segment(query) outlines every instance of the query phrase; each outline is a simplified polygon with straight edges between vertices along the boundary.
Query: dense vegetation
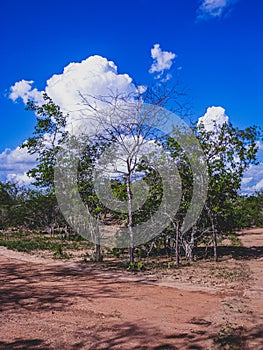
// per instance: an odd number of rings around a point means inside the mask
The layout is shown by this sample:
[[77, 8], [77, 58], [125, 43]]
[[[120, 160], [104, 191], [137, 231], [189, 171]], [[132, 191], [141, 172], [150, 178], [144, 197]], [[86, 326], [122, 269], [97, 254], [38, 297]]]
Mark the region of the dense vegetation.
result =
[[[20, 188], [17, 185], [9, 183], [0, 183], [0, 211], [1, 215], [0, 222], [0, 245], [5, 246], [10, 249], [15, 249], [19, 251], [31, 252], [37, 250], [49, 251], [53, 252], [53, 256], [59, 258], [69, 258], [70, 256], [67, 251], [82, 249], [86, 251], [83, 255], [85, 259], [94, 260], [95, 258], [91, 251], [95, 250], [95, 245], [87, 241], [70, 229], [59, 210], [55, 195], [45, 191]], [[237, 195], [230, 210], [231, 220], [225, 230], [221, 230], [217, 238], [219, 242], [224, 238], [229, 238], [234, 245], [239, 243], [234, 234], [235, 230], [245, 228], [256, 226], [263, 227], [263, 193], [257, 193], [250, 196]], [[138, 261], [149, 256], [164, 256], [170, 261], [175, 261], [175, 255], [174, 234], [173, 230], [166, 231], [155, 240], [137, 248], [135, 254]], [[212, 243], [212, 236], [210, 231], [201, 236], [199, 240], [194, 243], [192, 258], [199, 257], [201, 253], [206, 255], [210, 252], [209, 248]], [[104, 250], [104, 254], [118, 258], [122, 258], [125, 263], [128, 250], [114, 248], [111, 250]], [[114, 224], [119, 223], [122, 219], [120, 214], [116, 214], [109, 219], [110, 224]], [[186, 256], [184, 245], [180, 241], [180, 255]], [[198, 249], [198, 246], [206, 247], [206, 249]], [[122, 185], [119, 189], [121, 192]]]
[[[254, 126], [241, 131], [230, 124], [225, 124], [208, 131], [202, 126], [192, 126], [192, 131], [202, 148], [206, 159], [209, 178], [207, 198], [198, 221], [186, 233], [182, 229], [185, 215], [191, 204], [194, 178], [188, 155], [180, 146], [174, 129], [174, 136], [154, 140], [162, 145], [174, 160], [180, 175], [182, 192], [181, 201], [178, 211], [172, 216], [170, 225], [157, 237], [135, 249], [133, 229], [137, 224], [148, 221], [151, 215], [155, 213], [162, 199], [163, 191], [161, 178], [157, 171], [144, 160], [135, 164], [133, 170], [143, 174], [143, 179], [150, 189], [147, 199], [141, 208], [132, 211], [132, 187], [137, 181], [132, 179], [132, 170], [120, 179], [112, 179], [110, 185], [117, 200], [128, 202], [128, 212], [111, 210], [100, 201], [95, 192], [92, 180], [94, 165], [100, 154], [111, 144], [122, 138], [118, 137], [126, 131], [126, 136], [138, 132], [145, 132], [145, 125], [148, 120], [138, 126], [129, 115], [117, 131], [114, 123], [114, 133], [111, 129], [112, 125], [108, 125], [107, 135], [96, 135], [96, 141], [88, 142], [84, 139], [85, 146], [79, 160], [78, 189], [82, 200], [96, 218], [109, 225], [121, 224], [129, 228], [130, 236], [130, 244], [127, 251], [131, 266], [135, 265], [135, 259], [152, 254], [164, 254], [170, 259], [174, 259], [178, 267], [182, 257], [192, 261], [198, 246], [208, 247], [213, 246], [214, 259], [218, 260], [217, 247], [218, 239], [232, 234], [236, 229], [254, 226], [262, 226], [263, 222], [262, 206], [263, 202], [263, 193], [257, 193], [252, 196], [243, 196], [239, 194], [243, 174], [250, 164], [256, 164], [257, 142], [260, 131]], [[55, 233], [64, 238], [78, 237], [78, 233], [73, 231], [63, 217], [56, 199], [54, 187], [54, 167], [57, 153], [62, 143], [69, 140], [69, 136], [65, 129], [67, 118], [48, 96], [44, 96], [46, 103], [39, 107], [32, 102], [28, 102], [28, 108], [38, 116], [34, 134], [21, 146], [38, 155], [38, 165], [28, 173], [35, 181], [35, 188], [22, 188], [10, 183], [0, 183], [0, 229], [21, 228], [41, 233], [45, 232], [51, 235]], [[36, 241], [23, 236], [23, 242], [26, 251], [35, 245], [41, 249], [53, 246], [49, 240], [44, 244], [42, 238]], [[101, 260], [101, 246], [97, 238], [95, 260]], [[124, 254], [126, 250], [113, 248], [112, 252], [117, 255]], [[71, 137], [70, 142], [71, 149], [76, 143]], [[2, 236], [0, 244], [8, 245]], [[153, 122], [151, 129], [157, 127]], [[47, 135], [51, 136], [47, 143]], [[54, 249], [59, 252], [57, 245]], [[132, 119], [132, 130], [130, 127]]]

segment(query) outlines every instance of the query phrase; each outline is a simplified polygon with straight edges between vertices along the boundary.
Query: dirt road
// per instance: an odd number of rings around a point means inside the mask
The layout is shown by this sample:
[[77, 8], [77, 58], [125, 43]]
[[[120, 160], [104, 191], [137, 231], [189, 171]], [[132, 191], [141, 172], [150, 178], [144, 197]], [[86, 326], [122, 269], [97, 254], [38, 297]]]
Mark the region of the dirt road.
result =
[[[241, 264], [252, 274], [252, 278], [228, 284], [207, 284], [194, 266], [192, 267], [193, 280], [164, 278], [159, 279], [149, 276], [98, 270], [88, 265], [65, 262], [55, 262], [0, 248], [0, 349], [156, 349], [200, 349], [229, 349], [225, 344], [239, 342], [239, 349], [263, 349], [262, 331], [263, 289], [262, 253], [263, 241], [263, 230], [251, 230], [240, 235], [247, 256], [245, 262], [235, 261], [231, 264]], [[238, 335], [238, 339], [231, 339], [231, 326]], [[228, 262], [223, 261], [220, 266], [225, 266]]]

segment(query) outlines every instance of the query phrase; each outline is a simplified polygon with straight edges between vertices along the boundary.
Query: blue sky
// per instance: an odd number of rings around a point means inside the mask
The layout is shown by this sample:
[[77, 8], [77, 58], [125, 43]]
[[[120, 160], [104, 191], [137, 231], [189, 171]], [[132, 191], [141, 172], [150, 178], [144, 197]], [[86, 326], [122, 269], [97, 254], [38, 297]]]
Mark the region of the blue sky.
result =
[[24, 111], [24, 104], [20, 101], [15, 103], [8, 98], [11, 86], [23, 79], [34, 82], [33, 86], [40, 90], [45, 88], [47, 80], [55, 74], [61, 74], [65, 66], [72, 62], [80, 62], [93, 55], [99, 55], [113, 61], [118, 68], [118, 73], [126, 73], [139, 84], [150, 85], [154, 82], [153, 75], [148, 73], [152, 63], [151, 50], [154, 44], [159, 43], [162, 49], [176, 54], [171, 71], [174, 77], [178, 76], [187, 90], [192, 103], [192, 112], [196, 120], [203, 115], [209, 106], [223, 106], [232, 123], [242, 128], [254, 124], [263, 126], [262, 112], [263, 50], [263, 24], [262, 17], [263, 3], [259, 0], [161, 0], [91, 1], [81, 0], [47, 0], [43, 2], [32, 0], [1, 0], [0, 5], [1, 66], [0, 93], [0, 115], [1, 121], [0, 138], [0, 155], [6, 148], [15, 149], [32, 133], [35, 120], [31, 113]]

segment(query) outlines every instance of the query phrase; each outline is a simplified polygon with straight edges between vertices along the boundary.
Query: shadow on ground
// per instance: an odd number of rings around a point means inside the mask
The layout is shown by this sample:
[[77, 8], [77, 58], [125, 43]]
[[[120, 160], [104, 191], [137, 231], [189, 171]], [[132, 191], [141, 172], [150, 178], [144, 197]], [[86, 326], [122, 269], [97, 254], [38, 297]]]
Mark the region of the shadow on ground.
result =
[[[261, 246], [248, 247], [238, 246], [218, 246], [218, 257], [221, 258], [227, 256], [237, 260], [244, 260], [259, 259], [263, 257], [263, 247]], [[194, 254], [197, 258], [201, 259], [205, 257], [206, 258], [212, 258], [213, 256], [213, 248], [211, 247], [207, 248], [203, 247], [197, 247], [195, 248], [194, 249]]]
[[43, 341], [39, 339], [28, 339], [22, 340], [24, 339], [18, 339], [18, 340], [11, 342], [4, 342], [0, 341], [0, 349], [12, 350], [32, 350], [36, 349], [47, 350], [49, 349], [49, 347], [44, 345], [44, 341]]
[[[102, 276], [91, 271], [75, 269], [71, 267], [55, 266], [42, 268], [42, 266], [34, 264], [34, 268], [31, 267], [31, 263], [20, 263], [16, 261], [15, 263], [10, 262], [1, 264], [0, 275], [0, 311], [12, 310], [18, 307], [21, 309], [38, 311], [43, 310], [49, 310], [56, 311], [63, 310], [74, 303], [74, 298], [80, 296], [87, 299], [105, 297], [114, 297], [114, 291], [111, 286], [116, 283], [120, 284], [126, 282], [113, 280], [110, 276]], [[117, 298], [126, 298], [125, 293]], [[88, 289], [85, 288], [88, 280]], [[41, 281], [41, 286], [38, 285]]]
[[[111, 325], [114, 330], [114, 334], [108, 337], [109, 329], [106, 327], [99, 328], [95, 327], [85, 332], [81, 329], [73, 336], [70, 343], [60, 343], [60, 348], [64, 350], [69, 350], [88, 349], [92, 350], [109, 349], [113, 350], [118, 349], [141, 350], [204, 350], [208, 349], [207, 344], [208, 340], [212, 345], [214, 350], [221, 349], [244, 350], [259, 349], [263, 348], [263, 331], [257, 327], [249, 330], [243, 329], [237, 329], [233, 334], [219, 334], [209, 335], [205, 330], [193, 332], [175, 333], [168, 336], [163, 336], [158, 330], [137, 325], [125, 322], [125, 323]], [[25, 350], [42, 349], [40, 350], [57, 349], [57, 346], [46, 345], [45, 340], [35, 339], [16, 339], [15, 341], [9, 342], [0, 342], [0, 349]], [[75, 339], [82, 339], [76, 342]], [[162, 339], [161, 343], [158, 339]]]

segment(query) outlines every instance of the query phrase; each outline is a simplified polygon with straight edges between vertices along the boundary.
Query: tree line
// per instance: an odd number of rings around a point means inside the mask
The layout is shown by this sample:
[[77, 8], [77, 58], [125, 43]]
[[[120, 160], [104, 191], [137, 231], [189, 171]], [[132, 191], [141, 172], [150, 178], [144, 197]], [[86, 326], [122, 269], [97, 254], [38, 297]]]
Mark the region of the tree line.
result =
[[[72, 149], [76, 151], [78, 163], [77, 188], [82, 201], [94, 218], [109, 225], [118, 225], [127, 228], [127, 242], [129, 261], [133, 264], [136, 244], [136, 227], [143, 224], [150, 233], [159, 222], [152, 223], [150, 218], [156, 214], [165, 195], [162, 178], [153, 164], [154, 160], [145, 149], [147, 143], [150, 139], [165, 152], [160, 157], [164, 161], [167, 154], [173, 160], [180, 178], [180, 201], [177, 211], [173, 214], [169, 208], [163, 209], [162, 215], [169, 215], [169, 225], [153, 238], [148, 232], [149, 241], [145, 243], [150, 250], [153, 245], [163, 245], [167, 251], [173, 252], [178, 267], [183, 254], [192, 261], [195, 247], [201, 244], [213, 246], [214, 260], [218, 259], [217, 244], [218, 238], [240, 228], [262, 225], [263, 218], [262, 211], [263, 194], [260, 192], [250, 196], [240, 195], [241, 180], [246, 169], [252, 164], [257, 164], [257, 142], [260, 136], [260, 129], [254, 126], [241, 130], [228, 122], [219, 126], [215, 124], [213, 129], [209, 131], [202, 125], [193, 125], [189, 128], [201, 147], [205, 159], [208, 178], [205, 204], [201, 208], [199, 217], [189, 229], [183, 230], [184, 221], [193, 201], [193, 190], [196, 182], [204, 181], [201, 175], [194, 174], [193, 161], [200, 163], [200, 159], [190, 159], [195, 152], [196, 144], [188, 140], [188, 145], [191, 150], [187, 153], [178, 140], [178, 135], [183, 133], [174, 127], [172, 134], [164, 135], [156, 131], [163, 122], [156, 110], [163, 107], [163, 99], [150, 99], [143, 102], [151, 102], [151, 109], [136, 116], [136, 112], [142, 105], [141, 95], [135, 102], [126, 96], [99, 97], [91, 101], [83, 95], [83, 105], [92, 112], [98, 126], [92, 136], [83, 134], [71, 135], [66, 128], [68, 116], [63, 114], [60, 109], [48, 96], [44, 95], [45, 103], [40, 106], [29, 100], [26, 108], [37, 115], [34, 134], [22, 145], [32, 154], [36, 154], [38, 162], [35, 168], [31, 169], [28, 174], [34, 179], [34, 187], [22, 188], [10, 183], [0, 183], [1, 229], [22, 226], [26, 228], [49, 232], [63, 227], [73, 234], [77, 234], [66, 221], [56, 199], [54, 177], [57, 155], [68, 144], [63, 162], [65, 170], [71, 166]], [[108, 154], [108, 162], [112, 153], [117, 154], [125, 165], [125, 170], [115, 165], [115, 177], [110, 177], [108, 181], [113, 197], [106, 198], [111, 204], [110, 208], [98, 197], [94, 183], [94, 173], [103, 153]], [[101, 259], [100, 248], [102, 237], [96, 236], [95, 240], [97, 261]], [[99, 174], [107, 171], [101, 161]], [[107, 106], [101, 111], [97, 106], [99, 102]], [[140, 185], [136, 197], [134, 192], [137, 185]], [[120, 203], [127, 203], [123, 211]], [[145, 193], [142, 183], [148, 187]]]

